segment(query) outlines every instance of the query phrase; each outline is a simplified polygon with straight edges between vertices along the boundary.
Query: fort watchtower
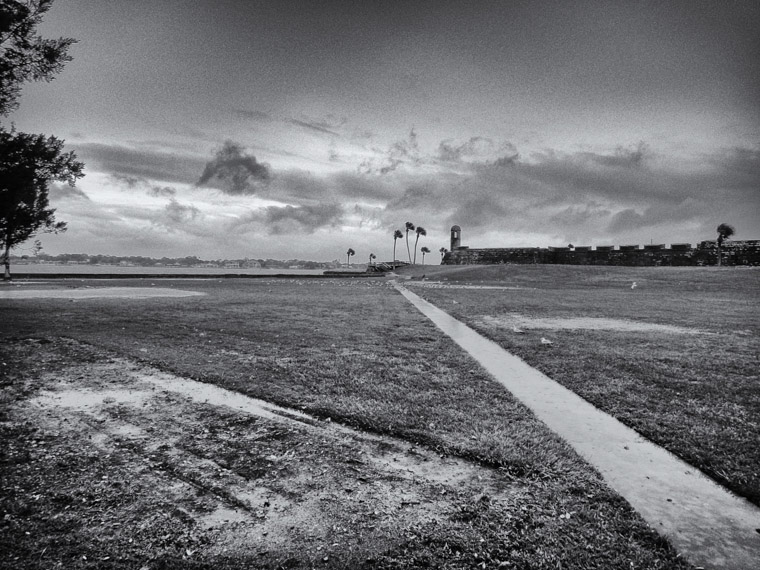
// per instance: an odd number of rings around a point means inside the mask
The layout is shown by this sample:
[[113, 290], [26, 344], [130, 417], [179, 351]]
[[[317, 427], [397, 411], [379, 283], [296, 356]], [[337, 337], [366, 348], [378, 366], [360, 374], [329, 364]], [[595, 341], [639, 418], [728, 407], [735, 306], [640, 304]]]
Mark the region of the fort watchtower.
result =
[[459, 225], [455, 225], [451, 227], [450, 251], [454, 251], [461, 246], [461, 229]]

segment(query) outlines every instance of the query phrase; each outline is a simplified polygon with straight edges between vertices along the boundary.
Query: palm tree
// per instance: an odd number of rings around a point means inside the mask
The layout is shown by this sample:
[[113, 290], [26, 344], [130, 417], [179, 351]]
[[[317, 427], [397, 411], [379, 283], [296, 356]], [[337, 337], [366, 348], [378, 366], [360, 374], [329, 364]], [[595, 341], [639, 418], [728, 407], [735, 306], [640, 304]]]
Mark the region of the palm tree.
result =
[[422, 263], [424, 267], [424, 265], [425, 255], [431, 252], [431, 251], [428, 247], [424, 246], [420, 249], [420, 250], [422, 254]]
[[355, 251], [353, 249], [349, 248], [347, 251], [347, 267], [351, 268], [350, 267], [350, 257], [354, 255], [355, 255]]
[[406, 243], [409, 261], [410, 265], [412, 263], [412, 259], [409, 247], [408, 239], [408, 235], [409, 231], [411, 231], [415, 230], [415, 225], [411, 222], [406, 222], [405, 226], [406, 230]]
[[721, 267], [722, 261], [722, 245], [724, 240], [729, 238], [734, 235], [735, 229], [730, 225], [726, 223], [721, 223], [717, 228], [718, 235], [717, 242], [718, 254], [717, 261], [717, 265]]
[[445, 247], [441, 247], [439, 250], [440, 254], [441, 254], [441, 258], [443, 258], [447, 252], [447, 250]]
[[416, 239], [414, 248], [415, 252], [414, 259], [414, 264], [416, 264], [416, 250], [418, 241], [420, 236], [427, 236], [426, 231], [423, 227], [419, 226], [416, 229]]
[[369, 256], [369, 264], [367, 265], [371, 266], [373, 265], [373, 261], [376, 257], [376, 255], [374, 253], [370, 253]]
[[396, 264], [396, 240], [403, 237], [403, 233], [398, 229], [396, 229], [394, 233], [394, 238], [393, 259], [393, 266], [395, 270]]

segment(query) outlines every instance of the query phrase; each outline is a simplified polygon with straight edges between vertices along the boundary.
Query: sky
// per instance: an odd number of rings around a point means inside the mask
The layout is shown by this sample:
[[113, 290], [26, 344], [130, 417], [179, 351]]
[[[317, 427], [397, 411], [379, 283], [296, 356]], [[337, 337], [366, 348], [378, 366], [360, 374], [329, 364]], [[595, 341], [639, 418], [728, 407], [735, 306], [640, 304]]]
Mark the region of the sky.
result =
[[[416, 248], [429, 247], [436, 262], [454, 224], [461, 226], [463, 246], [497, 247], [695, 243], [716, 237], [715, 228], [724, 221], [736, 227], [735, 239], [760, 239], [760, 3], [754, 0], [602, 0], [406, 1], [56, 0], [39, 30], [44, 37], [76, 37], [72, 60], [52, 82], [25, 85], [18, 110], [9, 117], [19, 130], [57, 135], [85, 164], [86, 176], [73, 187], [55, 185], [49, 194], [58, 219], [68, 223], [67, 233], [41, 236], [45, 252], [181, 257], [193, 255], [206, 259], [262, 258], [327, 260], [344, 259], [348, 247], [356, 250], [355, 262], [393, 259], [393, 232], [409, 221], [426, 229]], [[397, 242], [397, 258], [406, 259], [405, 242]]]

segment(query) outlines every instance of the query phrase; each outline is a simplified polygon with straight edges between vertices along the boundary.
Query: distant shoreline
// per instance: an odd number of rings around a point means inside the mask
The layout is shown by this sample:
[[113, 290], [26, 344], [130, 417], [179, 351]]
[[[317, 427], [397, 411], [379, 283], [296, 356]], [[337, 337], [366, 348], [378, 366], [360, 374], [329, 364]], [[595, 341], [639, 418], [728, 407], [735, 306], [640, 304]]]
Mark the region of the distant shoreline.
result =
[[322, 275], [326, 269], [244, 268], [207, 268], [185, 267], [155, 267], [113, 266], [69, 265], [11, 265], [11, 273], [14, 279], [22, 276], [41, 277], [65, 276], [86, 277], [99, 277], [106, 276], [125, 277], [129, 276], [150, 277], [167, 276], [171, 277], [192, 275], [197, 277], [232, 276], [261, 276], [284, 275], [289, 276]]
[[359, 270], [354, 271], [348, 270], [303, 269], [263, 268], [250, 269], [232, 268], [132, 267], [98, 266], [23, 265], [17, 270], [11, 269], [12, 280], [41, 279], [195, 279], [230, 278], [329, 278], [376, 277], [380, 275]]

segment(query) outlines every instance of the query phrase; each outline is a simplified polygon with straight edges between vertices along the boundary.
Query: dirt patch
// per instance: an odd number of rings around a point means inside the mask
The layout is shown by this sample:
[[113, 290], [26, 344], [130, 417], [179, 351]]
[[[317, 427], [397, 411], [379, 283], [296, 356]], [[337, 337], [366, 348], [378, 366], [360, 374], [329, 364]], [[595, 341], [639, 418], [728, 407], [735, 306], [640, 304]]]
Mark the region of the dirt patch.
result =
[[690, 328], [641, 322], [619, 319], [584, 317], [550, 318], [530, 317], [517, 314], [511, 314], [497, 317], [485, 315], [476, 320], [489, 327], [508, 328], [555, 330], [604, 330], [630, 332], [651, 332], [673, 334], [710, 334], [706, 331]]
[[515, 286], [485, 285], [463, 284], [448, 284], [438, 281], [413, 281], [409, 280], [404, 282], [404, 286], [438, 289], [465, 289], [488, 290], [524, 290], [535, 289], [535, 288]]
[[104, 298], [127, 299], [140, 299], [156, 297], [185, 297], [202, 296], [206, 294], [202, 292], [156, 287], [88, 287], [84, 288], [46, 289], [0, 289], [0, 299], [8, 300], [25, 299], [83, 299]]
[[[441, 456], [401, 440], [368, 434], [213, 386], [178, 377], [126, 360], [90, 356], [89, 362], [46, 362], [47, 345], [36, 347], [40, 367], [10, 411], [6, 429], [29, 432], [30, 448], [11, 452], [21, 466], [29, 465], [20, 507], [5, 514], [4, 528], [23, 538], [12, 547], [10, 567], [83, 567], [93, 561], [135, 561], [136, 567], [188, 567], [212, 559], [217, 568], [255, 562], [256, 567], [361, 567], [400, 541], [408, 541], [408, 529], [432, 525], [458, 511], [461, 500], [507, 500], [522, 489], [500, 471]], [[34, 520], [37, 512], [50, 525], [66, 527], [64, 535], [54, 531], [36, 543]]]

